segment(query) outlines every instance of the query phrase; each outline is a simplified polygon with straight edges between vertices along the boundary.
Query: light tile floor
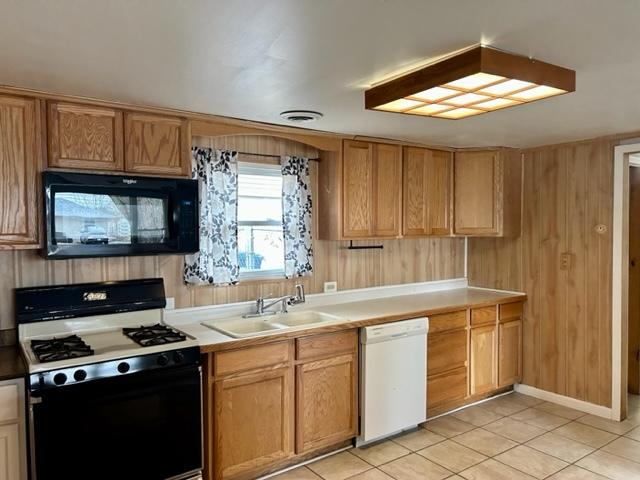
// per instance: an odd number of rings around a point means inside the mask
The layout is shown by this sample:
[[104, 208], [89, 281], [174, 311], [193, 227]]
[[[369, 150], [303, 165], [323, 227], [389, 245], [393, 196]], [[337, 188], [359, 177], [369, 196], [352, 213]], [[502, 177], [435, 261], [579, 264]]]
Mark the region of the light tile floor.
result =
[[629, 396], [629, 418], [623, 422], [615, 422], [584, 414], [575, 410], [516, 393], [512, 393], [426, 423], [419, 429], [368, 447], [351, 449], [274, 477], [278, 480], [483, 480], [547, 479], [552, 480], [640, 480], [640, 397]]

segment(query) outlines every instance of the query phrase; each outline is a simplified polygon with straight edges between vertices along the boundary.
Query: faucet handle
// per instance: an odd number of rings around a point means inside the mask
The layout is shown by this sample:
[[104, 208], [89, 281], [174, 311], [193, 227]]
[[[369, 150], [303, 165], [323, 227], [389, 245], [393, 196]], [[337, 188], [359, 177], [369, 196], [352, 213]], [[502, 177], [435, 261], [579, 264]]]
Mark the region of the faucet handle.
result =
[[303, 303], [306, 301], [305, 296], [304, 285], [302, 284], [297, 284], [295, 285], [296, 295], [296, 303]]

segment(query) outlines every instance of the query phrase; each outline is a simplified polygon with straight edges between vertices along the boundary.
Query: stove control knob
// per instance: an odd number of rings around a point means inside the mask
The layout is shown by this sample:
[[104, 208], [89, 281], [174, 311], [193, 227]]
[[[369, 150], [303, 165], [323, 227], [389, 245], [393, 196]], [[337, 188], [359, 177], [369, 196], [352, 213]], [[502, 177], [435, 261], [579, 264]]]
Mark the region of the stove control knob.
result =
[[184, 360], [184, 354], [180, 351], [176, 351], [174, 354], [174, 360], [176, 364], [179, 364], [183, 362]]
[[56, 373], [58, 374], [54, 375], [53, 380], [56, 385], [62, 385], [67, 382], [67, 378], [66, 374], [62, 373]]
[[84, 381], [87, 377], [87, 373], [85, 370], [81, 369], [74, 371], [74, 379], [77, 381]]
[[122, 362], [118, 364], [117, 369], [119, 372], [123, 374], [128, 372], [130, 368], [130, 365], [126, 362]]
[[166, 354], [162, 354], [158, 356], [157, 360], [157, 364], [160, 366], [166, 366], [169, 362], [169, 358]]

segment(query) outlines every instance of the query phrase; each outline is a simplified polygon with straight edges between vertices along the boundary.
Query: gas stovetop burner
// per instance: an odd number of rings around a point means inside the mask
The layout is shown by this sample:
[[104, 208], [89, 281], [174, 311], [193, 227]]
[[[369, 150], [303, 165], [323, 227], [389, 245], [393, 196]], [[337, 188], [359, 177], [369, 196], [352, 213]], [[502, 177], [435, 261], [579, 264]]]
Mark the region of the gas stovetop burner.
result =
[[143, 326], [135, 328], [123, 328], [123, 334], [143, 347], [167, 344], [170, 343], [185, 341], [187, 336], [165, 325], [156, 324], [151, 326]]
[[71, 335], [66, 337], [39, 340], [37, 339], [31, 340], [31, 348], [34, 353], [40, 362], [47, 362], [93, 355], [94, 351], [77, 335]]

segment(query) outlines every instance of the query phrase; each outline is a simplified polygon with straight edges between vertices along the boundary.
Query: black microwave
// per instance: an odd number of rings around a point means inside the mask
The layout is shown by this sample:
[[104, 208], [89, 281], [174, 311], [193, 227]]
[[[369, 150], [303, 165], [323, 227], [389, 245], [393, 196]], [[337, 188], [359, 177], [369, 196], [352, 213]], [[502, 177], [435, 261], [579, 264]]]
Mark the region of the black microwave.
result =
[[44, 198], [46, 226], [46, 246], [43, 251], [45, 258], [60, 259], [64, 258], [193, 253], [199, 250], [199, 217], [197, 181], [184, 179], [73, 173], [48, 171], [43, 173]]

